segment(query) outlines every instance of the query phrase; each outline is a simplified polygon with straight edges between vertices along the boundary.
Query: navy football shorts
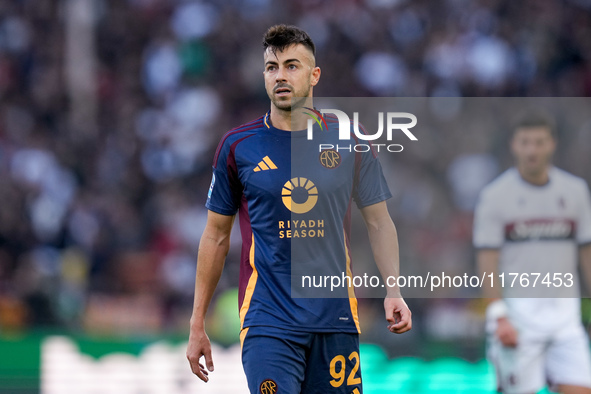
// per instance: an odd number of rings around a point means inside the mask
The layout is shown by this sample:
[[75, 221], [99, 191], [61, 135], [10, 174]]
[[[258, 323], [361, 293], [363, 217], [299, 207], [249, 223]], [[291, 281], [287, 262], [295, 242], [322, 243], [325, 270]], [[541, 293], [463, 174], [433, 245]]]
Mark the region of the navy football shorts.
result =
[[242, 347], [242, 361], [251, 394], [362, 394], [362, 390], [358, 333], [309, 333], [262, 326], [255, 326], [243, 329], [241, 333]]

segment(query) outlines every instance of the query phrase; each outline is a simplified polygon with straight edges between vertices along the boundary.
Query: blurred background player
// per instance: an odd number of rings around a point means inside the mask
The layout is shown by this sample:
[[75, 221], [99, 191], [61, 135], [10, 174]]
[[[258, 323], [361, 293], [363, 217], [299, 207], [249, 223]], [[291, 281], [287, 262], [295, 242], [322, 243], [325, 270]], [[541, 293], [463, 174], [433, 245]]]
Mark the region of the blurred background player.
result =
[[541, 273], [535, 288], [525, 288], [513, 298], [507, 298], [509, 276], [505, 276], [505, 285], [502, 290], [500, 281], [486, 289], [485, 296], [494, 300], [487, 309], [488, 357], [495, 366], [499, 390], [508, 393], [536, 393], [547, 383], [562, 393], [591, 393], [591, 365], [588, 339], [581, 321], [580, 298], [544, 298], [544, 293], [538, 293], [541, 297], [531, 298], [534, 291], [541, 288], [547, 296], [555, 287], [574, 290], [574, 297], [578, 297], [577, 259], [580, 255], [582, 267], [588, 280], [591, 262], [591, 204], [588, 187], [584, 180], [551, 165], [551, 159], [556, 147], [552, 123], [543, 117], [534, 115], [524, 119], [515, 129], [511, 143], [511, 149], [517, 166], [506, 171], [483, 190], [475, 211], [473, 243], [478, 250], [478, 268], [487, 273], [526, 274], [531, 281], [524, 287], [533, 286], [534, 273]]
[[[355, 295], [346, 289], [342, 298], [292, 298], [291, 263], [333, 266], [350, 275], [349, 218], [352, 200], [360, 208], [365, 221], [377, 265], [384, 278], [398, 275], [398, 247], [396, 230], [388, 212], [385, 200], [391, 197], [376, 155], [334, 151], [339, 162], [330, 166], [320, 163], [318, 149], [306, 142], [306, 118], [298, 110], [303, 97], [310, 105], [314, 87], [322, 74], [315, 63], [315, 46], [306, 32], [294, 26], [277, 25], [270, 28], [264, 36], [264, 82], [271, 104], [271, 110], [262, 117], [230, 131], [222, 138], [214, 159], [213, 176], [206, 205], [209, 210], [207, 224], [200, 243], [197, 267], [194, 308], [187, 354], [193, 372], [204, 381], [208, 381], [207, 370], [213, 371], [211, 345], [204, 328], [205, 315], [223, 268], [235, 215], [239, 211], [242, 242], [241, 276], [239, 295], [241, 326], [242, 360], [251, 393], [362, 393], [358, 332], [359, 325]], [[388, 329], [394, 333], [403, 333], [411, 329], [411, 315], [397, 288], [389, 288], [384, 304]], [[321, 237], [308, 237], [303, 241], [285, 235], [286, 223], [303, 222], [326, 229]], [[321, 134], [327, 138], [338, 135], [336, 122], [329, 121], [333, 133]], [[206, 368], [198, 361], [204, 355]]]

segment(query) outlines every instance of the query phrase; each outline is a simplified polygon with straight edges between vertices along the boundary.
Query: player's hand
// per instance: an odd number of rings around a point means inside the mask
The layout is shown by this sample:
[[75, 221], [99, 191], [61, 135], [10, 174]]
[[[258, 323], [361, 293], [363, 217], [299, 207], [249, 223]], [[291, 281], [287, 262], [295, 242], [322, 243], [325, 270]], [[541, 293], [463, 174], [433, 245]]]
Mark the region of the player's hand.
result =
[[[192, 329], [190, 335], [186, 355], [189, 361], [192, 372], [203, 381], [206, 382], [209, 380], [208, 371], [213, 372], [214, 368], [212, 357], [210, 340], [202, 327], [198, 329]], [[199, 361], [202, 356], [204, 356], [207, 369]]]
[[412, 327], [412, 323], [411, 312], [402, 297], [398, 298], [385, 298], [384, 303], [385, 315], [386, 319], [389, 323], [388, 328], [389, 332], [400, 334], [410, 330]]
[[496, 335], [505, 347], [516, 347], [518, 343], [518, 335], [517, 331], [507, 318], [503, 317], [498, 319], [497, 322]]

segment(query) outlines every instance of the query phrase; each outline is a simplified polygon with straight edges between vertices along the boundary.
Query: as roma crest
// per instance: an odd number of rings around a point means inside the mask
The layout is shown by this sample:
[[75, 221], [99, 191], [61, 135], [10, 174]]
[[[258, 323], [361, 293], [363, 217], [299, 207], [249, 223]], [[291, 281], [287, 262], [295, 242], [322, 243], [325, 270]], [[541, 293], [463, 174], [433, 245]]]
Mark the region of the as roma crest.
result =
[[263, 394], [275, 394], [277, 391], [278, 387], [276, 383], [276, 382], [271, 379], [266, 379], [261, 383], [260, 388], [260, 393]]
[[328, 169], [333, 169], [338, 167], [341, 163], [342, 159], [340, 154], [336, 150], [332, 149], [321, 150], [319, 157], [319, 160], [322, 166]]

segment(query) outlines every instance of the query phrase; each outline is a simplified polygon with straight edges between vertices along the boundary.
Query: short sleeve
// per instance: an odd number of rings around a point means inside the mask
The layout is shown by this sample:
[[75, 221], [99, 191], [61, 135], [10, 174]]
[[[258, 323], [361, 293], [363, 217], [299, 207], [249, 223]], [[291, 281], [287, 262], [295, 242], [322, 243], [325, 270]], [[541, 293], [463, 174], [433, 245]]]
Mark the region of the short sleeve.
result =
[[386, 181], [384, 177], [381, 165], [376, 155], [371, 151], [357, 154], [355, 169], [356, 171], [353, 198], [359, 208], [362, 208], [391, 198], [391, 194]]
[[580, 244], [587, 244], [591, 243], [591, 199], [589, 190], [588, 186], [586, 182], [582, 182], [582, 190], [580, 194], [582, 198], [580, 202], [580, 211], [578, 223], [577, 236], [577, 242]]
[[496, 203], [497, 199], [492, 196], [489, 190], [485, 189], [480, 195], [476, 207], [474, 216], [473, 237], [473, 243], [476, 248], [483, 249], [497, 249], [501, 247], [504, 241], [504, 225]]
[[242, 194], [242, 186], [239, 180], [235, 157], [227, 138], [223, 139], [219, 146], [214, 160], [212, 180], [209, 188], [207, 200], [205, 205], [207, 209], [223, 215], [234, 215], [238, 210]]

